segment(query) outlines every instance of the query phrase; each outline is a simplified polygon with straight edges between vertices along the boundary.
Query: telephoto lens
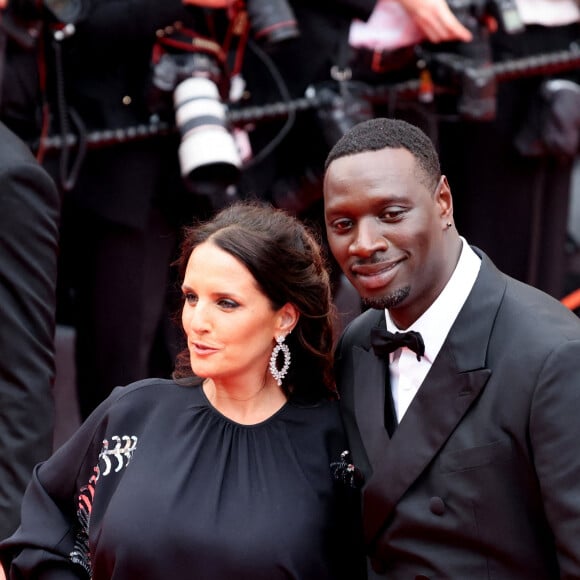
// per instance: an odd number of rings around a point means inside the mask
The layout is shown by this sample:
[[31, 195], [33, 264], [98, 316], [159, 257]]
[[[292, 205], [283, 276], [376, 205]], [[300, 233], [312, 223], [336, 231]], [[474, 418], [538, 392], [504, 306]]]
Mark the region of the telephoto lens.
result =
[[208, 78], [200, 77], [190, 77], [179, 83], [174, 92], [174, 102], [176, 125], [182, 137], [178, 152], [182, 178], [192, 183], [205, 182], [227, 184], [235, 183], [239, 176], [242, 162], [236, 143], [227, 126], [226, 108], [220, 97], [216, 84]]

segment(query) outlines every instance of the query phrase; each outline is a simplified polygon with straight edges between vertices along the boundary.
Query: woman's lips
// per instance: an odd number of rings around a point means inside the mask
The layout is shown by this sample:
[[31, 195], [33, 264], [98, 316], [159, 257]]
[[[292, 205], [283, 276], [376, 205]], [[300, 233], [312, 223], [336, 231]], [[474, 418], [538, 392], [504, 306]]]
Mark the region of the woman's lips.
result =
[[215, 347], [214, 347], [200, 343], [195, 342], [191, 342], [190, 347], [196, 354], [201, 355], [206, 355], [213, 354], [219, 350]]

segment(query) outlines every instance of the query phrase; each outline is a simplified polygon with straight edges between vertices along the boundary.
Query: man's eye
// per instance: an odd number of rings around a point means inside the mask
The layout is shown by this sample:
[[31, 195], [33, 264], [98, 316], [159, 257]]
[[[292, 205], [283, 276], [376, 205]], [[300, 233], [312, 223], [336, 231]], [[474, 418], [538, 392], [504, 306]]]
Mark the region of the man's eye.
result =
[[338, 233], [348, 232], [352, 227], [352, 221], [347, 219], [339, 219], [341, 220], [336, 220], [332, 222], [331, 226], [332, 230]]
[[400, 220], [402, 218], [406, 211], [404, 208], [390, 208], [384, 212], [382, 220], [391, 222]]

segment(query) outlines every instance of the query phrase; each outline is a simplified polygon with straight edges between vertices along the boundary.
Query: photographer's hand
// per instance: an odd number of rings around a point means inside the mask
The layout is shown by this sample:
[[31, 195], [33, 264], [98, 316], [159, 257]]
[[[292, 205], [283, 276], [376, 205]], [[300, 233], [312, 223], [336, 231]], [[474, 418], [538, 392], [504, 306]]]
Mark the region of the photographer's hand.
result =
[[403, 7], [407, 10], [417, 25], [424, 33], [430, 42], [437, 43], [447, 41], [457, 40], [468, 42], [472, 40], [472, 34], [453, 14], [445, 0], [398, 0]]

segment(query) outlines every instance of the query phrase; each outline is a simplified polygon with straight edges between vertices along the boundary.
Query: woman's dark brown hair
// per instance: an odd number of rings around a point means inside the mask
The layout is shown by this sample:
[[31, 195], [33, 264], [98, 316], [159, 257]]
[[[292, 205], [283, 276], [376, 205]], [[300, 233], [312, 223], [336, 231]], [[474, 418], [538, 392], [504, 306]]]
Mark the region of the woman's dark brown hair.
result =
[[[332, 372], [333, 326], [334, 316], [329, 277], [321, 247], [314, 236], [302, 222], [282, 211], [258, 202], [238, 202], [222, 210], [211, 220], [185, 230], [179, 258], [177, 262], [180, 279], [183, 280], [190, 255], [197, 246], [208, 241], [235, 257], [250, 271], [264, 295], [268, 297], [275, 310], [289, 302], [293, 304], [301, 314], [298, 323], [286, 340], [291, 352], [292, 362], [282, 387], [290, 400], [301, 401], [315, 401], [335, 393]], [[177, 357], [174, 378], [181, 379], [192, 375], [188, 352], [184, 351]]]

